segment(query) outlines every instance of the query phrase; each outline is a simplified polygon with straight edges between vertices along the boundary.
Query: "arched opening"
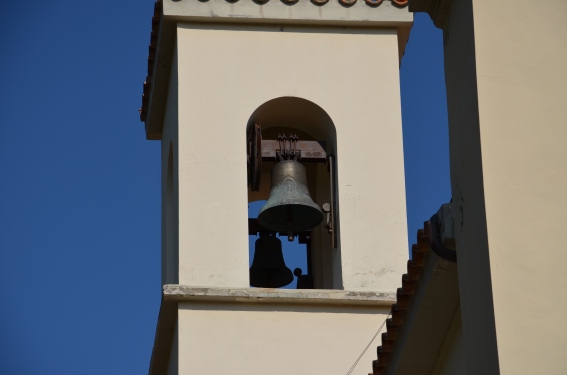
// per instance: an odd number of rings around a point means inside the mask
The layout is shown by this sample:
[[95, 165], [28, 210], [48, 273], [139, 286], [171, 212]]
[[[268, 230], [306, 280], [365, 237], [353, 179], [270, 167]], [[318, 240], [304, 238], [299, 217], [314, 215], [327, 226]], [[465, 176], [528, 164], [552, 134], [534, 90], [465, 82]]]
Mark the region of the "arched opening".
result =
[[[334, 181], [337, 151], [336, 129], [330, 116], [318, 105], [305, 99], [294, 97], [280, 97], [266, 102], [258, 107], [250, 117], [247, 126], [248, 139], [257, 123], [261, 128], [261, 137], [263, 141], [275, 140], [282, 135], [289, 136], [293, 133], [300, 140], [319, 144], [324, 151], [322, 158], [309, 158], [305, 152], [298, 160], [305, 168], [309, 193], [314, 202], [321, 207], [333, 207], [333, 233], [329, 229], [326, 214], [321, 224], [305, 233], [294, 237], [294, 241], [289, 243], [285, 235], [279, 234], [283, 244], [284, 260], [292, 259], [299, 254], [304, 258], [302, 270], [302, 288], [331, 289], [342, 289], [340, 250], [337, 195]], [[259, 210], [257, 201], [267, 201], [271, 187], [271, 171], [278, 160], [267, 155], [264, 148], [262, 154], [261, 167], [259, 171], [259, 189], [253, 189], [249, 184], [248, 191], [249, 209]], [[251, 250], [250, 263], [252, 264], [254, 245], [258, 233], [249, 229]], [[299, 278], [290, 284], [293, 289]], [[250, 211], [249, 218], [254, 219], [251, 215], [258, 213]], [[293, 271], [296, 266], [288, 265]]]

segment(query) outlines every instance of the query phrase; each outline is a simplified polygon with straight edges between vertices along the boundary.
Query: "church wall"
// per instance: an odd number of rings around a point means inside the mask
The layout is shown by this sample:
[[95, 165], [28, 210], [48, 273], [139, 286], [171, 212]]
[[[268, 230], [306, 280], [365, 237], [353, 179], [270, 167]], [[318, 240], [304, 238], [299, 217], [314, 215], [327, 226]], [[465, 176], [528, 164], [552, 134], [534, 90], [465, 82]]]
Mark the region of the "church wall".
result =
[[[346, 373], [357, 359], [389, 312], [389, 308], [384, 306], [344, 306], [274, 305], [263, 304], [181, 303], [179, 309], [179, 352], [184, 354], [179, 357], [179, 374], [192, 374], [223, 375], [227, 373], [238, 375], [261, 374], [294, 374], [301, 375]], [[370, 348], [362, 357], [354, 374], [366, 374], [371, 371], [369, 365], [376, 352]]]
[[567, 149], [564, 144], [567, 139], [567, 67], [567, 1], [549, 1], [544, 6], [527, 1], [485, 1], [473, 0], [480, 133], [487, 228], [500, 372], [504, 374], [563, 374], [567, 372], [567, 356], [563, 353], [567, 343], [567, 281], [563, 267], [567, 260], [564, 232], [567, 225]]
[[567, 108], [563, 103], [567, 93], [567, 42], [564, 37], [566, 30], [567, 3], [561, 1], [549, 2], [545, 7], [526, 1], [453, 0], [445, 30], [445, 64], [450, 131], [451, 174], [458, 258], [464, 344], [468, 372], [488, 374], [561, 374], [567, 369], [567, 360], [561, 351], [567, 344], [565, 315], [567, 311], [566, 281], [561, 266], [567, 259], [562, 233], [567, 221], [563, 213], [567, 208], [567, 174], [565, 166], [567, 152], [565, 147]]
[[467, 369], [472, 374], [498, 374], [498, 360], [490, 272], [483, 180], [483, 162], [481, 153], [480, 132], [478, 109], [475, 55], [475, 41], [471, 0], [457, 0], [452, 2], [448, 19], [444, 32], [445, 74], [447, 92], [449, 131], [450, 165], [455, 234], [458, 259], [458, 277], [466, 355]]

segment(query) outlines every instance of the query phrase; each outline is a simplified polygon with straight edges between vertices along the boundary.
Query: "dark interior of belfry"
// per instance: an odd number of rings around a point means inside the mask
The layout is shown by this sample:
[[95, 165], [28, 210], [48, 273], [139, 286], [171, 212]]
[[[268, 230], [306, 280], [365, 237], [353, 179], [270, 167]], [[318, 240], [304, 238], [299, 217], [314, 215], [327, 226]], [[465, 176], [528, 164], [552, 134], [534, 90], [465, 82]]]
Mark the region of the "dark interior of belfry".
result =
[[[334, 146], [329, 150], [328, 143], [334, 143], [334, 134], [329, 137], [328, 130], [330, 120], [321, 108], [310, 102], [299, 98], [279, 98], [263, 104], [252, 116], [247, 128], [247, 147], [249, 210], [248, 227], [251, 251], [250, 281], [251, 287], [274, 288], [288, 288], [307, 289], [320, 288], [315, 280], [313, 262], [314, 253], [313, 235], [322, 228], [327, 234], [327, 245], [336, 248], [336, 204], [334, 184]], [[285, 111], [286, 104], [294, 107], [294, 111]], [[293, 273], [286, 263], [286, 258], [294, 268]], [[282, 105], [287, 116], [282, 116]], [[317, 242], [316, 247], [321, 247], [321, 241]]]

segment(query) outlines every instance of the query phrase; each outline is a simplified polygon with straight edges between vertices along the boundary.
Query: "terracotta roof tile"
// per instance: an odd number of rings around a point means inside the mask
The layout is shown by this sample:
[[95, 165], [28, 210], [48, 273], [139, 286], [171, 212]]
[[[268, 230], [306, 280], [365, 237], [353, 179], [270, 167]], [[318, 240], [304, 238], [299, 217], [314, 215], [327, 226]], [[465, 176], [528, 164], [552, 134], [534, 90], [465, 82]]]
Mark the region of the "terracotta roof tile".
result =
[[372, 362], [372, 375], [388, 375], [388, 365], [392, 356], [399, 334], [404, 328], [404, 318], [408, 309], [411, 304], [414, 292], [419, 287], [420, 277], [422, 273], [425, 262], [425, 256], [429, 249], [429, 222], [424, 222], [424, 229], [420, 229], [417, 234], [417, 244], [412, 245], [412, 259], [408, 260], [407, 265], [407, 273], [402, 276], [402, 287], [397, 289], [397, 298], [396, 303], [392, 305], [390, 316], [386, 322], [386, 332], [381, 335], [382, 345], [377, 347], [377, 359]]
[[143, 84], [142, 105], [139, 111], [141, 122], [145, 121], [149, 104], [149, 99], [154, 68], [154, 63], [156, 56], [156, 50], [162, 11], [162, 0], [157, 0], [154, 6], [154, 13], [152, 19], [152, 25], [150, 39], [150, 43], [148, 47], [148, 62], [147, 75], [144, 83]]
[[[139, 108], [140, 119], [143, 123], [146, 120], [149, 103], [149, 99], [151, 91], [151, 85], [153, 77], [154, 66], [154, 62], [156, 58], [156, 52], [162, 14], [162, 10], [163, 4], [162, 0], [156, 0], [154, 7], [154, 13], [152, 19], [150, 42], [148, 49], [148, 64], [147, 75], [143, 87], [142, 102], [140, 110]], [[408, 5], [409, 0], [390, 0], [392, 4], [398, 7], [404, 7]], [[364, 0], [370, 7], [376, 7], [381, 4], [384, 0]], [[358, 0], [338, 0], [338, 1], [347, 5], [352, 5]], [[314, 1], [314, 6], [320, 6], [327, 3], [329, 1]], [[288, 4], [292, 6], [298, 1], [289, 1]], [[271, 0], [265, 0], [267, 1], [262, 1], [260, 5]]]

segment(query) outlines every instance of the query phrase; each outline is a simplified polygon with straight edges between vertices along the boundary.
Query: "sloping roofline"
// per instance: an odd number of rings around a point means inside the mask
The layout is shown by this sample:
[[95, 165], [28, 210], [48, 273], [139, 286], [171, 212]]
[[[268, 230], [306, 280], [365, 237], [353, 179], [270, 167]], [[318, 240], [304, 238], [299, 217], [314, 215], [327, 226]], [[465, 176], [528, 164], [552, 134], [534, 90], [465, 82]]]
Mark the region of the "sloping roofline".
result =
[[381, 335], [382, 345], [377, 348], [377, 359], [372, 362], [373, 375], [389, 375], [400, 374], [427, 375], [431, 374], [455, 313], [460, 306], [457, 264], [438, 257], [431, 249], [430, 240], [433, 236], [431, 222], [424, 222], [424, 227], [417, 232], [417, 244], [412, 245], [412, 257], [407, 263], [407, 273], [402, 276], [402, 287], [397, 290], [396, 303], [392, 305], [391, 316], [386, 322], [387, 331]]

